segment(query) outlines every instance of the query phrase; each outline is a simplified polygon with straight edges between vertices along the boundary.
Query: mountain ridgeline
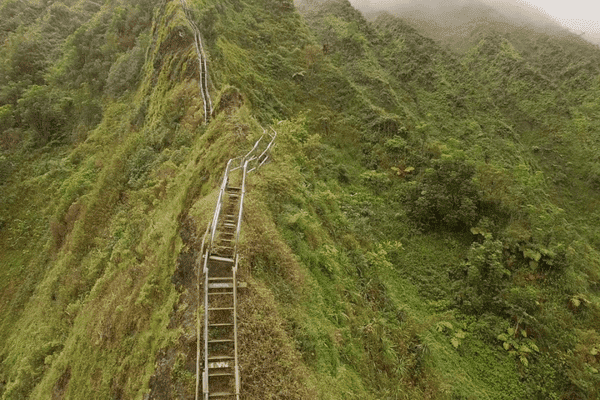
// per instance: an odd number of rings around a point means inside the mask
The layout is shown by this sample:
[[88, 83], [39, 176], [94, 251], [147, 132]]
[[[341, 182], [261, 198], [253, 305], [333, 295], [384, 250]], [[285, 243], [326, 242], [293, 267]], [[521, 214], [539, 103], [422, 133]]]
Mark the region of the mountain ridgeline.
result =
[[545, 399], [597, 399], [600, 393], [600, 49], [579, 37], [516, 24], [463, 25], [457, 47], [423, 35], [428, 30], [386, 12], [368, 20], [346, 0], [294, 4], [288, 0], [180, 0], [42, 1], [0, 0], [0, 399], [195, 399], [197, 335], [205, 315], [197, 287], [203, 233], [211, 219], [227, 160], [247, 153], [266, 128], [278, 131], [270, 160], [246, 181], [238, 279], [248, 284], [236, 292], [241, 399]]

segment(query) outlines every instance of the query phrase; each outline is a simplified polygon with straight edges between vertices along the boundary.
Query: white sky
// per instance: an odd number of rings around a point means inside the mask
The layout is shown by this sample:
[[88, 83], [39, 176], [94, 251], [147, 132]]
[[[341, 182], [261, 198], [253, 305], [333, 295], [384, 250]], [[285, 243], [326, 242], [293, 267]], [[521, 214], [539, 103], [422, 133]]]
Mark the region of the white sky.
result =
[[564, 26], [574, 31], [581, 32], [591, 32], [600, 33], [600, 0], [518, 0], [519, 2], [527, 4], [541, 11], [546, 13]]

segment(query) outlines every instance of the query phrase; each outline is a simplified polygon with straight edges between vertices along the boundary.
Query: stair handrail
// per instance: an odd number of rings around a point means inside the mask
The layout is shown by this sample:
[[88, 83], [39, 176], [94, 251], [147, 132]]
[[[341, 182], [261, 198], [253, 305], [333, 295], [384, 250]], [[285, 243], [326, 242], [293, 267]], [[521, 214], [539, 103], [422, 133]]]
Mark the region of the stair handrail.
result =
[[227, 187], [232, 159], [231, 158], [228, 162], [225, 170], [223, 179], [217, 200], [217, 204], [211, 225], [211, 233], [209, 247], [209, 251], [213, 245], [220, 213], [222, 207], [224, 194]]
[[187, 0], [180, 0], [181, 5], [188, 23], [194, 32], [194, 39], [196, 52], [199, 64], [199, 82], [198, 82], [203, 101], [205, 123], [208, 123], [213, 111], [213, 106], [208, 87], [208, 72], [207, 59], [202, 42], [202, 39], [199, 28], [193, 20], [191, 12], [187, 5]]
[[[197, 288], [200, 288], [201, 277], [203, 275], [205, 279], [205, 288], [208, 284], [208, 258], [210, 254], [210, 248], [205, 249], [206, 240], [211, 229], [211, 225], [209, 224], [203, 236], [201, 247], [201, 255], [199, 259], [202, 261], [202, 275], [200, 273], [200, 265], [197, 269]], [[196, 371], [200, 371], [200, 363], [201, 357], [200, 353], [201, 331], [201, 327], [199, 315], [197, 313], [196, 320], [196, 343], [197, 347], [196, 358]], [[200, 387], [200, 374], [196, 373], [196, 391], [195, 400], [198, 400], [198, 395]], [[197, 289], [197, 304], [200, 305], [200, 291]], [[205, 311], [204, 322], [206, 325], [208, 321], [208, 315]], [[208, 340], [205, 336], [204, 341]], [[205, 292], [205, 298], [207, 295]]]
[[[271, 130], [275, 133], [272, 136], [269, 132], [269, 136], [271, 137], [271, 140], [263, 151], [259, 156], [255, 158], [258, 165], [257, 165], [249, 170], [248, 169], [248, 173], [249, 173], [255, 170], [260, 167], [267, 161], [270, 149], [274, 143], [275, 139], [277, 135], [277, 133], [271, 126]], [[261, 160], [262, 157], [262, 162]]]
[[247, 172], [248, 164], [251, 160], [245, 160], [243, 167], [242, 179], [240, 199], [237, 222], [236, 230], [235, 234], [234, 249], [235, 261], [234, 268], [237, 272], [238, 262], [238, 253], [237, 251], [241, 229], [244, 199], [245, 197], [245, 188]]
[[240, 160], [240, 164], [237, 166], [231, 169], [231, 171], [234, 171], [243, 167], [245, 161], [252, 158], [251, 156], [253, 152], [257, 149], [259, 144], [263, 138], [263, 136], [261, 136], [255, 143], [253, 147], [246, 155], [237, 157], [232, 159], [232, 161]]

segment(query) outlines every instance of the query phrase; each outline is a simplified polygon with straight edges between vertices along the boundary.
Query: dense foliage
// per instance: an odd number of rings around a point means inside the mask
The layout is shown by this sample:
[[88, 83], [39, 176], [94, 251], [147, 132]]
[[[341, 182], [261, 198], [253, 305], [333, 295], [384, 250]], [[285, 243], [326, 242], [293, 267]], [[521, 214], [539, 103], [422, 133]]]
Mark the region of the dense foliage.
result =
[[600, 51], [577, 37], [521, 28], [500, 32], [480, 27], [461, 43], [463, 53], [443, 48], [398, 17], [383, 15], [369, 22], [345, 0], [294, 5], [288, 0], [187, 1], [205, 40], [215, 112], [210, 124], [204, 124], [193, 38], [179, 1], [61, 1], [32, 4], [16, 0], [3, 0], [0, 5], [0, 316], [0, 399], [194, 398], [197, 308], [194, 264], [227, 158], [242, 154], [269, 124], [279, 133], [272, 161], [251, 177], [244, 217], [242, 279], [250, 283], [240, 296], [241, 387], [245, 398], [334, 399], [596, 399], [600, 385], [600, 202]]

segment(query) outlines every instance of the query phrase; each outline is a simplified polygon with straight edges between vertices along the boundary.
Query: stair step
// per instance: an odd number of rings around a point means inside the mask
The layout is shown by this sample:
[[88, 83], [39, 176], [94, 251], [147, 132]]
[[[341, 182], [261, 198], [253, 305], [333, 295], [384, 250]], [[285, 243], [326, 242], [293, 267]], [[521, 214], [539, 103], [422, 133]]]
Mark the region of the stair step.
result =
[[[229, 368], [233, 366], [227, 361], [219, 361], [217, 362], [209, 362], [208, 364], [208, 368], [211, 369], [218, 369]], [[210, 376], [215, 376], [211, 374]]]
[[233, 187], [226, 187], [226, 191], [240, 191], [241, 189], [241, 187], [235, 187], [231, 186]]
[[208, 396], [210, 398], [224, 397], [228, 397], [235, 396], [235, 394], [234, 393], [224, 392], [218, 392], [214, 393], [209, 393]]
[[209, 361], [216, 360], [234, 360], [234, 357], [232, 356], [209, 356], [208, 359]]
[[234, 259], [230, 258], [222, 257], [214, 255], [210, 255], [212, 256], [209, 256], [209, 262], [210, 260], [222, 262], [234, 263]]
[[233, 277], [209, 277], [208, 280], [211, 281], [220, 280], [224, 280], [233, 281]]
[[235, 341], [232, 339], [215, 339], [213, 340], [209, 340], [208, 342], [209, 344], [216, 343], [231, 343]]
[[226, 227], [235, 227], [238, 225], [229, 223], [227, 223], [222, 224]]
[[224, 373], [209, 373], [209, 377], [226, 376], [234, 376], [234, 374], [232, 373], [226, 373], [222, 372]]
[[228, 283], [225, 282], [221, 283], [209, 283], [208, 288], [211, 289], [229, 288], [233, 288], [233, 283]]
[[209, 324], [209, 328], [212, 327], [217, 327], [228, 326], [232, 326], [235, 324], [231, 323], [216, 323], [214, 324]]
[[226, 292], [209, 292], [208, 295], [233, 295], [233, 291], [228, 291]]
[[[233, 250], [233, 247], [219, 245], [214, 247], [213, 253], [219, 256], [219, 255], [218, 251], [223, 249], [232, 250]], [[225, 257], [228, 258], [232, 259], [232, 257]]]
[[232, 307], [219, 307], [215, 308], [208, 308], [208, 311], [221, 311], [230, 310], [234, 310], [234, 308]]

